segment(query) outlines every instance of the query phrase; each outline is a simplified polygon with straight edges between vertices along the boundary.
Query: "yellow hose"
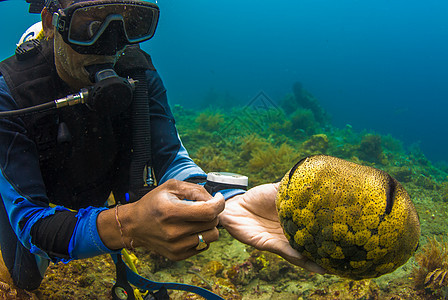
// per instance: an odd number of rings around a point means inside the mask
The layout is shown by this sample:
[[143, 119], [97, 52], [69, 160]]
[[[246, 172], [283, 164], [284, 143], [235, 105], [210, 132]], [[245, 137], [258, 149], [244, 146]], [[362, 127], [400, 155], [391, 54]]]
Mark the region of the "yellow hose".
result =
[[[136, 261], [138, 260], [136, 256], [132, 253], [130, 254], [126, 249], [122, 249], [121, 253], [122, 253], [124, 260], [124, 262], [128, 265], [130, 269], [138, 275], [138, 272], [135, 266], [134, 261]], [[143, 293], [137, 288], [135, 288], [134, 291], [134, 295], [137, 300], [144, 300], [144, 298], [142, 297], [146, 296], [149, 291], [147, 291]]]

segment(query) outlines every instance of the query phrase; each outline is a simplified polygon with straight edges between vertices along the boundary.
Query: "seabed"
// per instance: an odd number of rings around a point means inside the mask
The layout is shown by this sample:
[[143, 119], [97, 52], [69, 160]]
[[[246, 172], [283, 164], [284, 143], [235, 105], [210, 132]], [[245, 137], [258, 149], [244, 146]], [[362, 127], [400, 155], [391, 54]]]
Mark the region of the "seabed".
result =
[[[332, 127], [329, 117], [309, 92], [295, 90], [293, 94], [287, 95], [282, 103], [258, 106], [254, 102], [244, 107], [235, 107], [231, 110], [211, 107], [205, 110], [191, 110], [175, 104], [173, 111], [181, 137], [192, 158], [206, 171], [228, 171], [248, 175], [251, 186], [275, 181], [282, 177], [299, 159], [311, 154], [327, 154], [384, 170], [401, 182], [410, 195], [419, 214], [422, 232], [419, 249], [409, 261], [392, 273], [370, 280], [353, 281], [335, 276], [314, 274], [292, 265], [276, 255], [256, 250], [235, 240], [224, 230], [220, 228], [220, 240], [211, 244], [209, 249], [192, 258], [179, 262], [172, 262], [156, 254], [140, 249], [135, 250], [135, 264], [140, 274], [155, 281], [180, 282], [196, 285], [209, 289], [226, 299], [443, 299], [448, 298], [448, 247], [445, 241], [447, 237], [448, 201], [448, 167], [436, 166], [415, 146], [405, 150], [401, 142], [390, 136], [364, 131], [358, 132], [349, 125], [342, 129]], [[115, 266], [110, 257], [105, 255], [99, 257], [50, 266], [40, 288], [32, 293], [25, 293], [5, 283], [0, 285], [0, 299], [111, 299], [111, 291], [115, 278]], [[184, 292], [170, 291], [170, 299], [203, 299], [197, 295]]]

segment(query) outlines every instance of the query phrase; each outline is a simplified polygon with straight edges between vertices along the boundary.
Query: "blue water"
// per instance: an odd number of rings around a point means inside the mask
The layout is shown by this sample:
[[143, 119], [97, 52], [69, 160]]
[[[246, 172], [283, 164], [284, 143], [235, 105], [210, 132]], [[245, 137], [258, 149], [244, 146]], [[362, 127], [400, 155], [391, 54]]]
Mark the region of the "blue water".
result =
[[[374, 1], [346, 0], [212, 1], [208, 0], [182, 1], [160, 0], [161, 18], [155, 38], [143, 44], [143, 48], [149, 51], [168, 89], [170, 102], [190, 106], [202, 104], [210, 93], [237, 100], [243, 106], [262, 90], [275, 101], [290, 93], [292, 84], [298, 81], [321, 102], [322, 106], [331, 114], [334, 126], [343, 127], [347, 124], [360, 131], [364, 129], [391, 135], [404, 141], [406, 145], [418, 144], [428, 158], [434, 161], [448, 160], [446, 156], [448, 147], [448, 0], [378, 0]], [[0, 3], [0, 22], [3, 38], [0, 48], [0, 58], [5, 58], [13, 52], [15, 43], [26, 28], [39, 19], [38, 15], [28, 15], [25, 0], [11, 0]]]

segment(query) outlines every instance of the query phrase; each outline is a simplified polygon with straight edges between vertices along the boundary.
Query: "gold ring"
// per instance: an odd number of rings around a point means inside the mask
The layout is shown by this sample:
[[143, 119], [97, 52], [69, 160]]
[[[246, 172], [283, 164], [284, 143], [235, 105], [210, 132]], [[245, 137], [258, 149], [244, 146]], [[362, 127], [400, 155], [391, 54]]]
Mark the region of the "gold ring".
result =
[[208, 247], [208, 245], [203, 238], [202, 234], [198, 234], [198, 238], [199, 240], [198, 244], [195, 249], [199, 251], [200, 251]]

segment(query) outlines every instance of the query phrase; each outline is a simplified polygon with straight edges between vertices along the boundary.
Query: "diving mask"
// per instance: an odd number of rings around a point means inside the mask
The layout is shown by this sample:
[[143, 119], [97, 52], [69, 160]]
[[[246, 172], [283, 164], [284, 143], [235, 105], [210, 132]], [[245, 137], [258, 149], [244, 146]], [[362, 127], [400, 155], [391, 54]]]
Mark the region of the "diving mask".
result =
[[118, 1], [104, 0], [78, 2], [73, 4], [64, 9], [59, 5], [59, 9], [53, 14], [53, 24], [61, 35], [64, 41], [68, 44], [77, 52], [81, 54], [114, 55], [119, 51], [124, 49], [127, 45], [139, 43], [148, 40], [153, 37], [157, 26], [159, 15], [159, 9], [157, 5], [151, 2], [135, 0], [124, 0]]

